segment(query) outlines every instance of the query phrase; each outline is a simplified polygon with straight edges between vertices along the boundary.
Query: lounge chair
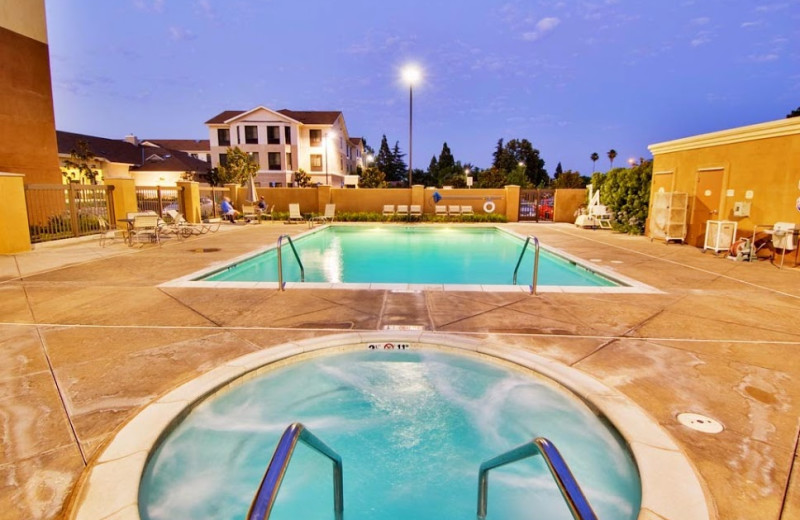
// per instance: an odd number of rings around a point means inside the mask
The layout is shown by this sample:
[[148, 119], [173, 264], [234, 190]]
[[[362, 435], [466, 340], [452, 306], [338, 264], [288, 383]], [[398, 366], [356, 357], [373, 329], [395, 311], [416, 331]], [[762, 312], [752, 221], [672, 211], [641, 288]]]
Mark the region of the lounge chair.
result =
[[410, 209], [409, 214], [412, 217], [420, 217], [422, 216], [422, 212], [421, 205], [410, 205]]
[[383, 216], [391, 216], [395, 214], [395, 206], [393, 205], [384, 205], [383, 208]]
[[255, 220], [255, 222], [260, 224], [260, 217], [259, 213], [256, 208], [255, 204], [247, 202], [242, 204], [242, 216], [246, 223], [252, 221], [250, 220]]
[[323, 223], [328, 223], [333, 221], [335, 217], [335, 204], [326, 204], [325, 211], [323, 215], [316, 216], [312, 218], [312, 221]]
[[176, 210], [169, 210], [165, 213], [170, 220], [160, 227], [160, 233], [175, 233], [178, 238], [186, 238], [191, 235], [200, 235], [210, 232], [215, 232], [220, 228], [220, 223], [210, 224], [196, 224], [188, 222], [181, 213]]
[[112, 228], [106, 219], [102, 216], [98, 216], [97, 219], [100, 232], [99, 235], [99, 246], [104, 247], [109, 242], [113, 242], [116, 237], [116, 230]]
[[297, 222], [301, 222], [306, 221], [300, 212], [299, 203], [289, 203], [289, 215], [287, 223]]
[[407, 205], [398, 205], [396, 214], [402, 216], [408, 219], [409, 213], [409, 206]]
[[474, 215], [474, 211], [472, 206], [470, 205], [462, 205], [461, 208], [461, 215]]
[[447, 210], [449, 216], [460, 216], [461, 212], [461, 207], [458, 205], [449, 205]]
[[435, 215], [438, 216], [447, 216], [447, 206], [443, 205], [435, 205]]

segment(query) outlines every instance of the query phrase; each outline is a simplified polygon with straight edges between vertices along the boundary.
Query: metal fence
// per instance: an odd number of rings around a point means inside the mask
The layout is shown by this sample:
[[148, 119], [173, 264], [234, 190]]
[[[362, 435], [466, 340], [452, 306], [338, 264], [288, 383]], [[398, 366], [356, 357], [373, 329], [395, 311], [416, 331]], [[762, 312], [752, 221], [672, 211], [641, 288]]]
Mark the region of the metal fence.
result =
[[521, 190], [520, 194], [519, 221], [552, 221], [554, 213], [554, 190], [534, 189], [530, 190]]
[[139, 211], [153, 211], [162, 217], [165, 212], [171, 210], [177, 210], [185, 215], [185, 207], [183, 202], [182, 191], [181, 187], [141, 186], [135, 186], [137, 202], [137, 207]]
[[112, 192], [115, 187], [103, 185], [82, 185], [71, 183], [66, 185], [52, 184], [33, 184], [25, 185], [25, 194], [31, 242], [35, 243], [99, 233], [101, 228], [98, 217], [104, 218], [112, 228], [116, 225], [114, 211]]
[[229, 196], [229, 189], [222, 187], [200, 187], [199, 192], [200, 196], [201, 216], [203, 219], [210, 218], [215, 218], [219, 216], [219, 207], [223, 197]]

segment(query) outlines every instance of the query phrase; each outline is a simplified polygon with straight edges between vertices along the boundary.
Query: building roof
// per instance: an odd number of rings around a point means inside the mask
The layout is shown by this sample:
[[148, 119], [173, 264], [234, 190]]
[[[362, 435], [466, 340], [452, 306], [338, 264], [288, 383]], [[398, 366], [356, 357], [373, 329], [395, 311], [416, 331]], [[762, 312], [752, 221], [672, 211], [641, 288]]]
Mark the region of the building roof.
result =
[[76, 148], [79, 141], [84, 141], [88, 144], [89, 149], [97, 158], [106, 160], [112, 162], [136, 165], [143, 163], [142, 151], [140, 147], [125, 141], [105, 138], [61, 131], [56, 131], [58, 153], [68, 155]]
[[[341, 115], [342, 111], [296, 111], [285, 109], [275, 111], [305, 124], [322, 124], [332, 125]], [[223, 124], [227, 121], [249, 111], [235, 110], [228, 110], [222, 112], [205, 122], [205, 124]]]
[[800, 135], [800, 118], [786, 118], [752, 125], [692, 136], [680, 139], [652, 144], [647, 147], [653, 155], [700, 148], [745, 142], [749, 141], [794, 135]]
[[363, 144], [363, 138], [359, 137], [350, 137], [349, 140], [351, 144], [358, 146], [362, 144]]
[[207, 172], [211, 166], [206, 162], [192, 157], [186, 153], [181, 151], [162, 148], [145, 147], [144, 152], [146, 158], [144, 164], [130, 169], [137, 172], [146, 171], [176, 172]]
[[210, 151], [210, 140], [174, 139], [143, 139], [142, 142], [149, 143], [164, 148], [173, 150], [190, 151], [197, 151], [206, 152]]
[[304, 124], [325, 124], [329, 125], [335, 123], [342, 113], [341, 111], [295, 111], [286, 109], [276, 110], [278, 112], [299, 121]]

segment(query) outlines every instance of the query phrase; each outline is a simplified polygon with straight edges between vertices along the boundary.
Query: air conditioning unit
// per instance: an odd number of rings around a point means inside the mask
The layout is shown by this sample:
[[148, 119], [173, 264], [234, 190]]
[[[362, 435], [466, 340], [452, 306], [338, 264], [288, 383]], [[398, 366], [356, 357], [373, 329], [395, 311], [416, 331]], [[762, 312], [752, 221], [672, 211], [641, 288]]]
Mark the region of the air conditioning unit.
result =
[[733, 216], [738, 217], [750, 217], [751, 202], [735, 202], [733, 209]]

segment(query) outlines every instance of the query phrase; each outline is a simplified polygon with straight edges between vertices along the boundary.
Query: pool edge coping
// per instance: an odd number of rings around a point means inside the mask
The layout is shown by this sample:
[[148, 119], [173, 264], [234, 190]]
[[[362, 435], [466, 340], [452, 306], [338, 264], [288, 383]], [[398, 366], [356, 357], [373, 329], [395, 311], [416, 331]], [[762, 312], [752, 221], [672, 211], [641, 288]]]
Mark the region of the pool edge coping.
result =
[[[592, 264], [588, 261], [555, 247], [542, 245], [545, 250], [598, 275], [621, 285], [615, 286], [575, 286], [537, 285], [537, 293], [635, 294], [664, 294], [661, 290], [617, 272], [613, 268]], [[307, 290], [319, 289], [372, 290], [433, 291], [448, 292], [516, 292], [531, 293], [531, 285], [461, 284], [374, 283], [368, 282], [342, 283], [324, 282], [284, 282], [284, 288]], [[281, 290], [278, 282], [263, 282], [199, 281], [198, 277], [207, 276], [228, 266], [243, 262], [276, 248], [276, 243], [260, 247], [230, 259], [215, 262], [204, 268], [157, 285], [164, 288], [249, 289], [264, 289]], [[334, 223], [315, 227], [296, 235], [292, 240], [297, 240], [333, 225], [349, 224], [349, 227], [365, 227], [372, 224], [358, 223]], [[471, 225], [469, 230], [477, 227], [495, 229], [524, 241], [526, 236], [497, 224]]]
[[167, 428], [197, 402], [238, 382], [242, 377], [281, 362], [291, 362], [291, 358], [335, 348], [353, 350], [375, 343], [410, 343], [413, 349], [442, 347], [468, 351], [496, 358], [531, 370], [566, 388], [609, 420], [623, 438], [632, 452], [640, 477], [642, 492], [639, 519], [686, 520], [714, 519], [716, 515], [711, 495], [694, 466], [668, 433], [639, 406], [623, 394], [581, 371], [537, 354], [491, 340], [479, 340], [429, 331], [374, 331], [327, 335], [280, 344], [224, 362], [208, 372], [174, 388], [143, 408], [113, 433], [109, 440], [89, 462], [75, 484], [64, 510], [64, 519], [114, 519], [141, 520], [138, 507], [139, 485], [150, 455]]

